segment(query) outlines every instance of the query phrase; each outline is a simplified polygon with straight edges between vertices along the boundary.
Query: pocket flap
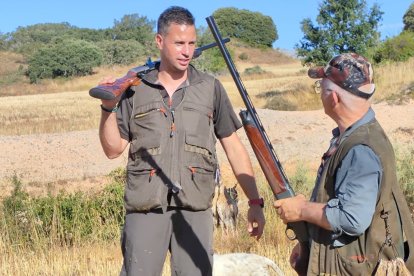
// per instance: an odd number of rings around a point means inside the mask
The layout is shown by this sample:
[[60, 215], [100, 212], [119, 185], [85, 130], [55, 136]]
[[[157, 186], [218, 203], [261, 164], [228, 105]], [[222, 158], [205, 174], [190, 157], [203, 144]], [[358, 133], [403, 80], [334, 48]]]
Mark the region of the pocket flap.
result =
[[208, 138], [201, 135], [193, 134], [186, 133], [186, 139], [185, 137], [186, 143], [186, 144], [201, 148], [205, 149], [208, 153]]
[[130, 153], [135, 155], [144, 156], [157, 155], [161, 153], [160, 144], [160, 137], [140, 137], [131, 142], [130, 149]]

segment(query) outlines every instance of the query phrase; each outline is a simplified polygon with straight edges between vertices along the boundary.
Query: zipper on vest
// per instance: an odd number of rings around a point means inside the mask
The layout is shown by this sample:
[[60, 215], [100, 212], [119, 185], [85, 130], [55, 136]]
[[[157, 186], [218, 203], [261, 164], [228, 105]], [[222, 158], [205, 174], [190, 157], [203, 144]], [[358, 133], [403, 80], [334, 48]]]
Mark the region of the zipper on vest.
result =
[[[175, 111], [172, 105], [173, 103], [171, 95], [168, 99], [168, 108], [171, 115], [170, 133], [171, 143], [171, 153], [170, 151], [171, 157], [170, 161], [174, 160], [175, 145], [175, 141], [176, 139], [174, 138], [176, 130], [175, 119]], [[179, 182], [175, 180], [176, 176], [176, 171], [174, 167], [175, 162], [170, 162], [170, 171], [171, 181], [168, 186], [169, 187], [169, 191], [175, 194], [182, 190], [183, 189]], [[177, 156], [176, 159], [178, 158]]]
[[147, 168], [149, 169], [136, 170], [132, 170], [131, 173], [135, 175], [148, 175], [148, 181], [151, 182], [153, 177], [159, 172], [159, 170], [154, 168]]
[[207, 115], [209, 119], [209, 126], [211, 126], [211, 122], [213, 121], [213, 113], [210, 113]]
[[191, 179], [194, 180], [194, 177], [196, 170], [194, 167], [190, 166], [188, 167], [191, 172]]
[[134, 116], [134, 118], [141, 118], [146, 116], [152, 113], [152, 112], [156, 112], [156, 111], [160, 112], [165, 116], [163, 117], [167, 117], [167, 114], [165, 109], [163, 108], [154, 108], [152, 109], [151, 109], [145, 112], [139, 113]]
[[151, 169], [149, 175], [149, 182], [151, 182], [152, 178], [157, 172], [157, 170], [155, 169]]
[[193, 181], [196, 173], [205, 174], [209, 174], [213, 173], [213, 170], [211, 170], [204, 168], [200, 167], [188, 166], [188, 170], [189, 169], [191, 173], [191, 177]]
[[171, 117], [172, 117], [171, 119], [170, 134], [171, 139], [174, 135], [176, 129], [175, 122], [175, 110], [173, 109], [171, 109]]

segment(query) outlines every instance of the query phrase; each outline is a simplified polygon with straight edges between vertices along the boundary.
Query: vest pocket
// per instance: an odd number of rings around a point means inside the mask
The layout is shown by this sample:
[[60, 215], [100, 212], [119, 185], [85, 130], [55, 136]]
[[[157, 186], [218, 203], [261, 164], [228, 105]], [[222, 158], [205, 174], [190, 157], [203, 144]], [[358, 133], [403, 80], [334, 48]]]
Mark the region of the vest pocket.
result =
[[371, 261], [377, 256], [367, 256], [364, 249], [363, 241], [359, 238], [355, 238], [351, 243], [341, 247], [335, 248], [333, 252], [334, 256], [334, 264], [332, 264], [333, 271], [328, 272], [338, 275], [370, 275], [374, 267], [373, 263]]
[[212, 152], [212, 148], [214, 145], [213, 132], [214, 126], [212, 116], [213, 113], [205, 107], [200, 105], [194, 107], [184, 106], [183, 109], [183, 115], [184, 125], [186, 132], [186, 143], [202, 147]]
[[144, 137], [139, 137], [131, 142], [129, 151], [130, 155], [133, 160], [146, 158], [148, 162], [154, 162], [156, 161], [151, 158], [151, 156], [158, 155], [161, 153], [161, 149], [160, 145], [161, 141], [161, 137], [159, 136], [151, 137], [153, 136], [148, 136]]
[[159, 177], [160, 169], [148, 166], [135, 168], [128, 167], [127, 174], [127, 182], [125, 191], [125, 195], [126, 209], [130, 211], [147, 211], [151, 209], [161, 207], [163, 195], [166, 194], [166, 188]]
[[162, 132], [162, 128], [166, 126], [167, 120], [167, 114], [165, 108], [162, 107], [161, 108], [158, 103], [155, 104], [148, 105], [141, 107], [135, 109], [131, 119], [130, 126], [130, 130], [133, 134], [135, 138], [141, 139], [143, 137], [149, 137], [156, 138], [161, 136]]
[[181, 199], [185, 207], [188, 207], [194, 210], [204, 210], [210, 207], [212, 199], [214, 195], [214, 188], [215, 184], [214, 175], [214, 167], [197, 164], [191, 164], [183, 167], [183, 178], [182, 184], [183, 188], [181, 196]]

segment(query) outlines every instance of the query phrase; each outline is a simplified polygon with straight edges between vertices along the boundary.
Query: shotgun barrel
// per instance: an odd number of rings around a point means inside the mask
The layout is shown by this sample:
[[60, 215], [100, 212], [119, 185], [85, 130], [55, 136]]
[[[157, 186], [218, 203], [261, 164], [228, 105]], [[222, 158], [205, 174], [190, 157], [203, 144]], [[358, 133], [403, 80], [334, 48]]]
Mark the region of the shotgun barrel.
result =
[[[251, 100], [242, 82], [238, 72], [225, 45], [221, 42], [222, 38], [217, 26], [212, 16], [206, 18], [209, 27], [215, 39], [229, 70], [246, 107], [246, 110], [242, 110], [239, 114], [250, 143], [268, 183], [276, 199], [281, 199], [291, 197], [295, 195], [281, 164], [263, 126]], [[300, 263], [295, 269], [299, 275], [306, 275], [307, 265], [309, 252], [307, 227], [305, 221], [300, 221], [287, 224], [286, 234], [288, 238], [292, 240], [297, 239], [301, 244], [302, 251]]]

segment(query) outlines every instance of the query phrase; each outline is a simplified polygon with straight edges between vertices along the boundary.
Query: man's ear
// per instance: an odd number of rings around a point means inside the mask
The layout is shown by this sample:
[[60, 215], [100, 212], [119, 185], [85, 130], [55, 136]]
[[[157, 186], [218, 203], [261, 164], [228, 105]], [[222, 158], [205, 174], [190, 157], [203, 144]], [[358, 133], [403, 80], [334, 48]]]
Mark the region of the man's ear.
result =
[[157, 48], [161, 50], [162, 49], [163, 39], [162, 35], [160, 34], [156, 34], [155, 39], [155, 43], [156, 41]]
[[341, 100], [340, 98], [335, 90], [333, 90], [330, 95], [331, 96], [331, 100], [332, 108], [334, 108], [339, 104]]

